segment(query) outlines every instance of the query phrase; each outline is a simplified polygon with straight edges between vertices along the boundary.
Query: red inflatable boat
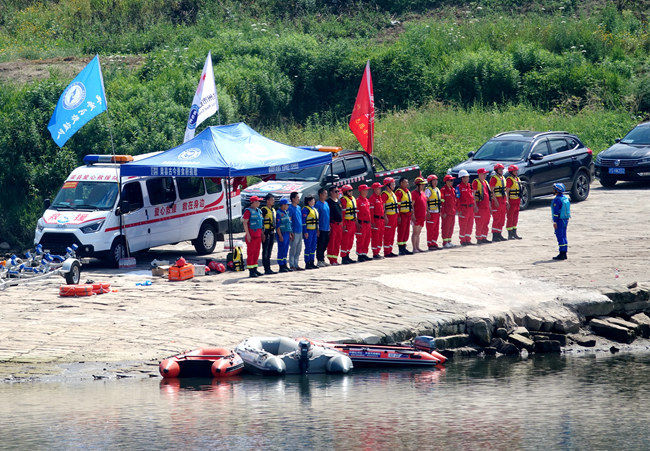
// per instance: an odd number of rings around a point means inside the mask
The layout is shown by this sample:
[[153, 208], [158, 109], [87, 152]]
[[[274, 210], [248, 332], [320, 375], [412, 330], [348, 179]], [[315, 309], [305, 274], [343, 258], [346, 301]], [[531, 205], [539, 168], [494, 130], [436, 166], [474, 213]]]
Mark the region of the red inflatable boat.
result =
[[163, 378], [192, 377], [215, 377], [220, 378], [233, 376], [243, 372], [244, 364], [240, 356], [233, 352], [223, 348], [201, 348], [196, 350], [173, 356], [163, 360], [159, 365], [159, 371]]

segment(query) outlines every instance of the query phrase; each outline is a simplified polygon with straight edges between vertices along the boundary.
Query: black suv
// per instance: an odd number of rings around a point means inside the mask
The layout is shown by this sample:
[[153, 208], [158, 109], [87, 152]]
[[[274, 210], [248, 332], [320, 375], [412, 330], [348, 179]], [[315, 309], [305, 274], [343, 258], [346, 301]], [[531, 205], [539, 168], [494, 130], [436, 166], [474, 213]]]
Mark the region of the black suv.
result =
[[468, 153], [469, 159], [448, 170], [448, 174], [458, 177], [459, 170], [468, 170], [471, 179], [476, 178], [479, 167], [492, 171], [495, 164], [500, 163], [504, 165], [507, 171], [508, 166], [513, 164], [519, 167], [519, 176], [522, 180], [521, 209], [526, 208], [532, 197], [553, 194], [553, 184], [559, 182], [564, 183], [573, 201], [583, 201], [588, 197], [593, 173], [592, 151], [583, 144], [575, 135], [561, 131], [538, 132], [525, 130], [500, 133], [489, 140], [476, 151]]
[[645, 122], [638, 125], [633, 129], [622, 139], [617, 139], [615, 144], [608, 149], [598, 154], [595, 165], [595, 172], [600, 181], [603, 186], [608, 188], [612, 187], [620, 180], [627, 181], [650, 180], [650, 122]]

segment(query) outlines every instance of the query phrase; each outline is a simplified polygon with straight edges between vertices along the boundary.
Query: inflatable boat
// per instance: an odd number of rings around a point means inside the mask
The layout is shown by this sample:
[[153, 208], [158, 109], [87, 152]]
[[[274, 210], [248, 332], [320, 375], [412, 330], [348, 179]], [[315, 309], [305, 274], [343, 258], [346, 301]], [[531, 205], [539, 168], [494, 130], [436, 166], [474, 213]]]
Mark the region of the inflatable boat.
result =
[[244, 368], [244, 364], [240, 356], [233, 352], [223, 348], [202, 348], [184, 353], [164, 359], [159, 365], [159, 371], [163, 378], [192, 377], [215, 377], [220, 378], [234, 376], [242, 372]]
[[348, 373], [353, 367], [350, 357], [336, 350], [313, 344], [307, 340], [298, 341], [287, 337], [251, 337], [241, 343], [235, 348], [235, 352], [240, 356], [244, 363], [246, 369], [256, 373], [270, 375], [320, 373]]

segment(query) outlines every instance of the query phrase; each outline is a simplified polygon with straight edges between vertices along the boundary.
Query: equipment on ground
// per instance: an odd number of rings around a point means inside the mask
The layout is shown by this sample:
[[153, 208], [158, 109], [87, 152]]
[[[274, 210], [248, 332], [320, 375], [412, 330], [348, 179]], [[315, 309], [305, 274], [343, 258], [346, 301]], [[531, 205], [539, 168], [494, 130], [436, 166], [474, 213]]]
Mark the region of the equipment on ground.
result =
[[77, 246], [73, 244], [72, 246], [66, 248], [66, 255], [52, 255], [44, 250], [41, 245], [37, 245], [33, 253], [29, 251], [25, 253], [24, 258], [19, 258], [15, 254], [5, 260], [0, 261], [0, 290], [4, 290], [8, 287], [24, 284], [29, 282], [43, 279], [53, 275], [60, 275], [64, 277], [67, 284], [75, 285], [79, 283], [81, 272], [81, 263], [76, 257]]

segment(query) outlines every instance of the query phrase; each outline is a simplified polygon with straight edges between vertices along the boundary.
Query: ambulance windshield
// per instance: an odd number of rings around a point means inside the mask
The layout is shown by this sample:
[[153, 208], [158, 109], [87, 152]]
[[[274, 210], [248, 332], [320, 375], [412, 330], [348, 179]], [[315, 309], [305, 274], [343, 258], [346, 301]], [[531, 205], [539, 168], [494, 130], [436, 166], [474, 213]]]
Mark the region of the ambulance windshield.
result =
[[321, 175], [323, 171], [323, 166], [319, 165], [302, 169], [297, 171], [284, 172], [276, 174], [275, 180], [292, 181], [320, 181]]
[[78, 181], [66, 181], [49, 208], [57, 210], [111, 210], [114, 206], [118, 191], [118, 184], [114, 182]]
[[529, 141], [502, 140], [494, 139], [485, 143], [476, 153], [473, 158], [473, 160], [485, 160], [518, 161], [523, 159], [528, 150], [530, 145]]

